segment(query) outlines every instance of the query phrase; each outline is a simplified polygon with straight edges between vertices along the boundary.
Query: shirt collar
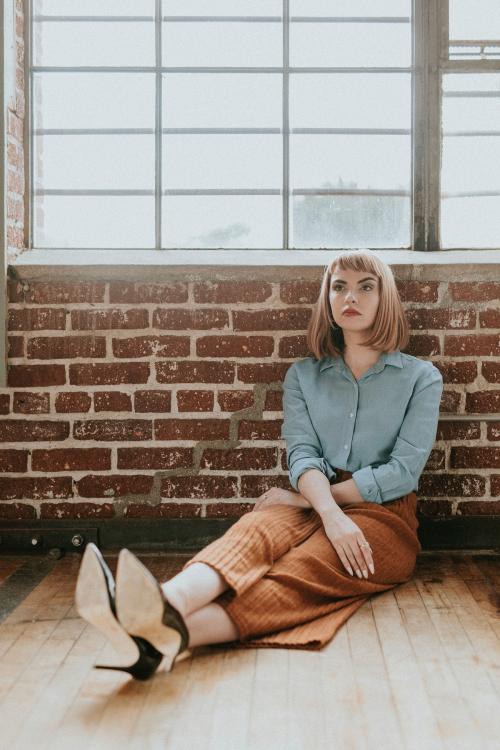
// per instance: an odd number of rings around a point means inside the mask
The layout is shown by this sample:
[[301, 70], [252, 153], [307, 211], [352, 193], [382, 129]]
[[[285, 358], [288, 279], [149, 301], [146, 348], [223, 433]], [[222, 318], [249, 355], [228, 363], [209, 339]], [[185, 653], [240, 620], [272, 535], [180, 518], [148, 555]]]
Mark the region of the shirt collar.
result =
[[[391, 352], [382, 352], [377, 362], [373, 367], [373, 372], [379, 372], [384, 369], [386, 364], [392, 365], [401, 368], [403, 367], [402, 356], [400, 350], [398, 349]], [[339, 356], [326, 356], [321, 360], [320, 369], [321, 372], [330, 367], [334, 367], [338, 370], [345, 369], [346, 366], [343, 358], [340, 354]]]

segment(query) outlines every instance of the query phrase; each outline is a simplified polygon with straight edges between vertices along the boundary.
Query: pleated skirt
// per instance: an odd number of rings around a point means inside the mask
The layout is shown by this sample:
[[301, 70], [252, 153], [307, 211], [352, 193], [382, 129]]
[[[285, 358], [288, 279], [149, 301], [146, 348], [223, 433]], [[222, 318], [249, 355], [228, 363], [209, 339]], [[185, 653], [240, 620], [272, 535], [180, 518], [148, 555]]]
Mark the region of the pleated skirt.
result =
[[[306, 649], [320, 649], [328, 643], [346, 620], [372, 596], [392, 588], [411, 579], [421, 547], [417, 534], [418, 522], [416, 515], [417, 495], [413, 492], [381, 505], [369, 502], [344, 506], [343, 511], [359, 526], [372, 549], [375, 572], [364, 579], [348, 573], [325, 532], [321, 518], [315, 510], [276, 504], [246, 513], [219, 538], [206, 546], [185, 563], [184, 569], [195, 562], [203, 562], [213, 568], [223, 577], [229, 588], [213, 601], [223, 607], [238, 631], [238, 640], [227, 645], [246, 648], [275, 647]], [[348, 480], [353, 473], [338, 469], [336, 481]]]

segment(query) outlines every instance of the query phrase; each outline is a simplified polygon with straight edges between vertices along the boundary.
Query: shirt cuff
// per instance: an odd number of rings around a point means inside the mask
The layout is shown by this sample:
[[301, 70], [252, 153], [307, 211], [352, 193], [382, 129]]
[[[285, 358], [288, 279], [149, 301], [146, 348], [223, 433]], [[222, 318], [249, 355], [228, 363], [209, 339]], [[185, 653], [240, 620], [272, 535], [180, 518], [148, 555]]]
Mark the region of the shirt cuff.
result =
[[298, 459], [294, 464], [293, 471], [291, 470], [289, 475], [291, 485], [296, 491], [300, 493], [298, 486], [298, 481], [301, 475], [308, 469], [315, 468], [322, 472], [327, 477], [330, 482], [337, 476], [335, 471], [324, 458], [307, 457], [307, 458]]
[[374, 502], [380, 504], [383, 502], [379, 489], [374, 476], [373, 470], [371, 466], [367, 466], [352, 473], [352, 479], [354, 480], [359, 491], [364, 500], [368, 502]]

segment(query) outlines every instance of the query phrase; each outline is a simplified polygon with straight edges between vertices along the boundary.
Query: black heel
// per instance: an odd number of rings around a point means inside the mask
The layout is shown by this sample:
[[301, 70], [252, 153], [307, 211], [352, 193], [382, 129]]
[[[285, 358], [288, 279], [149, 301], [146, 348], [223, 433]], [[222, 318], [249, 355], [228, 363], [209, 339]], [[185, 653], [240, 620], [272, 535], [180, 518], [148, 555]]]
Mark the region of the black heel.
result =
[[138, 648], [140, 654], [136, 663], [130, 666], [95, 665], [95, 668], [100, 669], [115, 670], [127, 672], [133, 677], [138, 680], [147, 680], [156, 672], [163, 658], [162, 654], [144, 639], [135, 636], [131, 636]]
[[95, 668], [117, 670], [126, 672], [136, 679], [145, 680], [152, 676], [162, 662], [163, 654], [144, 638], [130, 635], [116, 617], [115, 584], [112, 574], [97, 546], [90, 541], [85, 549], [78, 576], [75, 593], [76, 608], [81, 617], [98, 629], [110, 640], [116, 650], [123, 655], [124, 660], [128, 662], [128, 666], [95, 665]]

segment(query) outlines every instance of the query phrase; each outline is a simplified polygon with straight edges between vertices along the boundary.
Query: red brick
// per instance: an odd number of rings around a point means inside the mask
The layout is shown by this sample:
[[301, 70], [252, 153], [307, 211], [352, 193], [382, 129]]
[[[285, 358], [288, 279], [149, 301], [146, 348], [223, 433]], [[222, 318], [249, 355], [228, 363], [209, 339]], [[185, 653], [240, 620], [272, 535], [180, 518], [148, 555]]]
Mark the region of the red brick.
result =
[[64, 440], [69, 436], [69, 423], [62, 421], [40, 420], [8, 419], [0, 422], [0, 441], [11, 442], [31, 441]]
[[239, 518], [244, 514], [252, 511], [254, 507], [254, 503], [240, 503], [225, 502], [221, 503], [211, 503], [206, 505], [206, 518], [232, 518], [234, 517]]
[[72, 496], [72, 477], [67, 477], [60, 476], [56, 477], [0, 477], [0, 500], [22, 499], [26, 498], [35, 500], [47, 498], [48, 499], [67, 498]]
[[167, 470], [182, 468], [191, 468], [193, 463], [193, 449], [181, 447], [177, 448], [166, 447], [152, 448], [135, 447], [133, 448], [118, 448], [117, 469]]
[[140, 329], [149, 327], [149, 311], [143, 308], [125, 310], [119, 309], [71, 310], [71, 325], [73, 330], [93, 330], [116, 329]]
[[414, 356], [420, 357], [421, 356], [428, 357], [441, 354], [439, 336], [431, 335], [410, 335], [409, 341], [408, 345], [404, 351]]
[[448, 500], [418, 500], [417, 511], [418, 518], [437, 518], [450, 517], [452, 513], [452, 503]]
[[279, 347], [278, 351], [279, 357], [286, 358], [296, 358], [308, 356], [309, 352], [307, 344], [307, 339], [305, 335], [282, 337], [279, 342]]
[[495, 474], [490, 477], [491, 494], [492, 496], [496, 496], [500, 495], [500, 474]]
[[177, 393], [177, 400], [178, 410], [181, 412], [190, 412], [194, 411], [209, 412], [213, 411], [214, 405], [214, 394], [212, 391], [190, 390], [179, 390]]
[[439, 282], [434, 281], [401, 280], [397, 279], [396, 284], [402, 302], [425, 302], [430, 303], [438, 301]]
[[500, 383], [500, 362], [494, 361], [487, 361], [481, 363], [481, 373], [485, 379], [489, 382], [494, 383]]
[[243, 383], [282, 383], [287, 371], [292, 363], [265, 363], [263, 364], [239, 364], [237, 367], [237, 380]]
[[426, 470], [438, 470], [445, 469], [446, 465], [446, 455], [444, 450], [440, 449], [432, 449], [428, 459], [425, 466]]
[[50, 409], [50, 397], [49, 393], [14, 392], [13, 397], [13, 413], [19, 413], [32, 414], [49, 413]]
[[112, 348], [113, 356], [129, 358], [138, 357], [154, 356], [159, 357], [187, 357], [190, 353], [190, 338], [181, 336], [155, 336], [140, 336], [124, 339], [118, 339], [114, 338], [112, 341]]
[[199, 309], [195, 310], [187, 309], [178, 309], [158, 308], [153, 311], [153, 327], [161, 329], [182, 330], [199, 330], [215, 328], [220, 329], [225, 328], [229, 326], [229, 316], [227, 311], [216, 309]]
[[104, 503], [100, 504], [85, 502], [74, 502], [68, 503], [62, 502], [60, 503], [42, 503], [40, 508], [42, 519], [75, 519], [98, 518], [112, 518], [116, 515], [112, 503]]
[[63, 392], [56, 394], [55, 407], [56, 412], [66, 413], [81, 412], [88, 412], [90, 409], [92, 401], [90, 395], [84, 392]]
[[150, 440], [152, 437], [152, 424], [150, 420], [130, 419], [118, 419], [114, 420], [110, 419], [96, 420], [89, 419], [85, 421], [75, 421], [73, 431], [73, 438], [81, 440], [124, 441]]
[[44, 472], [69, 471], [83, 471], [88, 470], [99, 471], [111, 469], [111, 449], [105, 448], [92, 448], [88, 449], [74, 448], [61, 448], [59, 449], [36, 449], [32, 451], [32, 470]]
[[477, 376], [477, 363], [474, 361], [457, 361], [459, 362], [440, 361], [433, 364], [438, 367], [443, 377], [444, 384], [461, 384], [474, 382]]
[[63, 337], [55, 336], [49, 337], [38, 337], [28, 340], [27, 345], [27, 356], [31, 359], [58, 359], [106, 357], [106, 341], [104, 337], [86, 336], [67, 336]]
[[7, 293], [9, 302], [24, 302], [24, 284], [26, 283], [16, 279], [7, 279]]
[[139, 413], [152, 412], [154, 413], [171, 412], [171, 392], [167, 390], [139, 390], [134, 393], [134, 408], [135, 412]]
[[500, 390], [495, 391], [482, 391], [466, 394], [466, 402], [465, 411], [468, 413], [487, 413], [498, 414], [500, 411]]
[[303, 308], [287, 308], [283, 309], [270, 309], [251, 311], [233, 311], [233, 326], [235, 331], [281, 330], [302, 330], [307, 329], [311, 314], [311, 310]]
[[277, 411], [283, 411], [283, 395], [282, 391], [272, 390], [266, 393], [265, 403], [264, 406], [264, 410]]
[[206, 440], [229, 439], [230, 420], [218, 419], [158, 419], [155, 422], [155, 432], [154, 439], [159, 440]]
[[411, 329], [429, 330], [430, 329], [466, 329], [475, 328], [476, 324], [476, 311], [472, 308], [461, 308], [451, 309], [437, 308], [433, 309], [425, 308], [410, 308], [405, 310], [406, 317]]
[[500, 421], [496, 422], [491, 422], [487, 422], [487, 440], [492, 441], [500, 440]]
[[450, 453], [450, 468], [495, 468], [500, 466], [500, 448], [493, 447], [489, 448], [485, 446], [478, 447], [462, 446], [451, 446]]
[[179, 361], [177, 362], [155, 362], [156, 374], [157, 383], [234, 383], [235, 365], [229, 362], [191, 361]]
[[28, 287], [24, 294], [24, 302], [34, 304], [55, 304], [72, 303], [76, 304], [87, 303], [103, 303], [104, 299], [105, 283], [88, 281], [90, 282], [79, 281], [77, 282], [29, 282]]
[[248, 448], [214, 449], [210, 448], [204, 450], [201, 458], [200, 469], [227, 470], [249, 469], [262, 470], [276, 467], [277, 461], [277, 448]]
[[149, 495], [152, 491], [154, 480], [154, 476], [138, 475], [88, 475], [75, 482], [80, 497], [118, 497], [126, 495]]
[[196, 356], [223, 357], [264, 357], [273, 355], [274, 345], [274, 340], [272, 337], [260, 336], [231, 336], [207, 336], [199, 338], [196, 342]]
[[181, 303], [188, 301], [188, 286], [186, 282], [164, 283], [159, 284], [155, 283], [123, 282], [110, 282], [109, 293], [110, 303], [127, 303], [131, 304], [146, 303]]
[[203, 499], [233, 497], [237, 495], [237, 478], [229, 476], [207, 476], [197, 475], [195, 476], [186, 476], [164, 477], [161, 482], [161, 497], [176, 498], [186, 497], [184, 498]]
[[238, 424], [238, 439], [257, 440], [270, 440], [281, 439], [281, 427], [283, 420], [264, 420], [260, 421], [242, 420]]
[[313, 281], [297, 280], [295, 281], [285, 281], [280, 283], [280, 298], [283, 303], [292, 305], [304, 303], [312, 304], [316, 303], [320, 293], [321, 284], [321, 280]]
[[7, 336], [8, 344], [8, 353], [7, 355], [9, 359], [16, 357], [24, 357], [24, 342], [25, 340], [23, 336]]
[[193, 518], [200, 517], [202, 508], [201, 504], [188, 502], [175, 503], [162, 502], [154, 505], [131, 503], [124, 509], [124, 516], [132, 518]]
[[0, 471], [5, 472], [23, 472], [27, 471], [28, 459], [28, 450], [22, 450], [6, 449], [4, 450], [0, 450]]
[[460, 392], [448, 391], [445, 390], [442, 396], [440, 408], [440, 413], [458, 413], [460, 406]]
[[43, 364], [37, 364], [35, 365], [8, 365], [8, 386], [13, 387], [41, 387], [63, 385], [66, 381], [65, 365]]
[[94, 392], [94, 408], [95, 412], [110, 411], [125, 411], [127, 412], [132, 411], [132, 398], [130, 394], [121, 392], [107, 391]]
[[453, 497], [466, 496], [475, 496], [479, 497], [484, 496], [486, 489], [486, 481], [485, 477], [475, 474], [424, 474], [420, 476], [418, 494], [432, 497], [445, 496]]
[[464, 515], [469, 516], [473, 515], [490, 516], [496, 516], [500, 515], [500, 501], [479, 501], [464, 501], [458, 503], [456, 511], [457, 515]]
[[480, 423], [479, 421], [444, 421], [440, 420], [438, 424], [436, 440], [450, 441], [451, 440], [475, 440], [480, 439], [481, 434]]
[[500, 334], [475, 334], [473, 335], [465, 335], [445, 336], [444, 351], [444, 355], [455, 356], [491, 356], [500, 355]]
[[479, 312], [479, 322], [480, 328], [500, 328], [500, 309], [496, 308], [490, 308]]
[[496, 282], [473, 282], [468, 281], [464, 282], [449, 282], [449, 292], [453, 301], [468, 301], [481, 302], [500, 299], [500, 283]]
[[253, 391], [243, 391], [240, 390], [236, 391], [220, 391], [218, 394], [218, 402], [222, 411], [228, 411], [233, 412], [252, 407], [254, 403], [254, 396]]
[[150, 367], [149, 362], [127, 362], [125, 363], [82, 363], [69, 365], [69, 382], [73, 385], [114, 385], [126, 383], [146, 383], [149, 377]]
[[4, 503], [0, 502], [0, 519], [19, 520], [34, 519], [36, 516], [35, 507], [21, 503]]
[[25, 308], [21, 309], [10, 309], [8, 319], [8, 330], [24, 330], [28, 331], [33, 330], [66, 330], [66, 310], [63, 308]]
[[239, 281], [235, 280], [227, 281], [207, 281], [193, 284], [194, 298], [195, 302], [200, 303], [213, 303], [217, 304], [232, 303], [257, 303], [266, 301], [272, 296], [272, 286], [269, 282], [261, 281]]
[[0, 414], [6, 414], [10, 413], [10, 393], [3, 393], [5, 394], [0, 394]]
[[257, 499], [261, 495], [273, 487], [277, 487], [285, 490], [293, 491], [289, 481], [289, 477], [287, 473], [286, 475], [270, 475], [266, 476], [258, 475], [243, 475], [241, 478], [241, 497], [249, 497]]

